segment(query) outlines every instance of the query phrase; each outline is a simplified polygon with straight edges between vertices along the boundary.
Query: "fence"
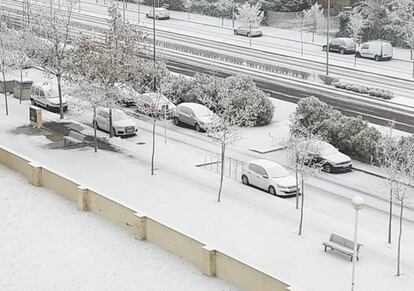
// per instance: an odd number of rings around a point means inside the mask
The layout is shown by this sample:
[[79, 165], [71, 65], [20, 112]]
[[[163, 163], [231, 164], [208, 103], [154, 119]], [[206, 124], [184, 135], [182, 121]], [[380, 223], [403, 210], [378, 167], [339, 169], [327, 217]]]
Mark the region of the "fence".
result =
[[[229, 157], [225, 157], [224, 168], [224, 176], [236, 180], [240, 180], [241, 174], [245, 166], [245, 162]], [[221, 171], [221, 159], [219, 154], [215, 155], [207, 154], [204, 157], [204, 162], [201, 164], [196, 165], [196, 166], [220, 175]]]

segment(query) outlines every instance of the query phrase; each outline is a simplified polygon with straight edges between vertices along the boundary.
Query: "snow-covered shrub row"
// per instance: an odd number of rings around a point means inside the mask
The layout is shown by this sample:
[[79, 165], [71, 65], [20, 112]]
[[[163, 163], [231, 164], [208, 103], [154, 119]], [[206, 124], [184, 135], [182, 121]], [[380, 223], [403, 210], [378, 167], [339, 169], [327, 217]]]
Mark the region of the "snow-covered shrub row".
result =
[[383, 89], [364, 86], [353, 83], [337, 81], [332, 84], [337, 88], [344, 89], [350, 91], [362, 94], [371, 95], [369, 96], [378, 97], [384, 99], [389, 99], [393, 98], [393, 94], [391, 91]]
[[314, 97], [309, 97], [300, 100], [296, 109], [291, 127], [292, 132], [304, 127], [336, 147], [342, 152], [356, 159], [366, 162], [372, 162], [376, 148], [381, 137], [381, 133], [375, 128], [371, 126], [359, 116], [357, 117], [348, 117], [343, 115], [338, 110]]
[[247, 65], [250, 67], [256, 68], [272, 72], [279, 74], [285, 75], [301, 79], [308, 79], [311, 75], [311, 73], [306, 72], [289, 68], [263, 63], [253, 61], [249, 60], [246, 60]]
[[177, 76], [169, 75], [168, 80], [164, 80], [162, 90], [164, 95], [171, 99], [181, 102], [193, 102], [202, 103], [207, 97], [213, 100], [225, 97], [231, 101], [231, 111], [238, 112], [248, 112], [249, 115], [247, 119], [255, 125], [260, 126], [269, 124], [273, 118], [274, 108], [273, 103], [269, 100], [268, 95], [258, 88], [254, 82], [250, 77], [243, 75], [231, 76], [223, 79], [215, 76], [211, 76], [203, 74], [196, 74], [194, 78], [190, 78], [182, 76]]
[[295, 78], [304, 79], [309, 79], [312, 74], [307, 72], [284, 67], [254, 61], [250, 60], [246, 60], [242, 58], [231, 56], [224, 54], [201, 49], [190, 47], [183, 45], [179, 44], [175, 44], [163, 41], [158, 41], [158, 45], [166, 48], [176, 50], [187, 53], [208, 58], [227, 62], [239, 65], [246, 65], [250, 67], [271, 72], [284, 75], [290, 76]]

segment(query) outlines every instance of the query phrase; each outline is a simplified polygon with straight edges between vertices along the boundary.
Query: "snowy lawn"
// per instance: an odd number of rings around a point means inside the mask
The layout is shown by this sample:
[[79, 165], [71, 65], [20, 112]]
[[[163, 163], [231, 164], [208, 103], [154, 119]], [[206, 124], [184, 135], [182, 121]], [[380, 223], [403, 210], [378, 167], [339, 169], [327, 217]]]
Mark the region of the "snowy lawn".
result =
[[20, 290], [142, 290], [236, 290], [233, 286], [216, 279], [205, 276], [194, 266], [166, 252], [147, 242], [139, 241], [117, 227], [90, 213], [77, 210], [75, 204], [47, 190], [31, 186], [24, 177], [0, 165], [0, 218], [2, 225], [0, 236], [0, 289], [5, 291]]

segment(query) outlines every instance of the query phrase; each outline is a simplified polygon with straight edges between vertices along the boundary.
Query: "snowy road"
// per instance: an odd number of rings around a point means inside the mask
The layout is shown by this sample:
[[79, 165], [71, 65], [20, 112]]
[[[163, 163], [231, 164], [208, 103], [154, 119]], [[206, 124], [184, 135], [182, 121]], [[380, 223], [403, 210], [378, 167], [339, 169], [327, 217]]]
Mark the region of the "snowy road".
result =
[[[321, 50], [319, 46], [308, 42], [305, 46], [305, 54], [302, 58], [299, 53], [300, 46], [297, 40], [291, 38], [296, 32], [284, 32], [284, 36], [278, 36], [278, 31], [270, 27], [263, 27], [265, 36], [253, 40], [253, 47], [249, 47], [247, 38], [233, 35], [231, 28], [198, 21], [189, 21], [184, 17], [185, 13], [172, 12], [172, 19], [165, 21], [157, 21], [157, 38], [197, 47], [201, 47], [213, 51], [219, 50], [231, 55], [252, 59], [258, 59], [269, 63], [282, 64], [290, 68], [325, 74], [325, 55]], [[371, 60], [361, 59], [357, 61], [358, 66], [354, 67], [354, 58], [350, 55], [341, 55], [330, 53], [331, 64], [330, 71], [334, 76], [339, 76], [344, 81], [350, 81], [362, 85], [372, 86], [391, 90], [397, 96], [408, 98], [413, 98], [411, 93], [414, 89], [413, 75], [413, 63], [409, 60], [396, 59], [389, 62], [375, 62]], [[74, 20], [90, 23], [102, 27], [106, 26], [106, 14], [107, 6], [97, 4], [92, 0], [82, 2], [80, 12], [75, 9], [73, 16]], [[136, 5], [129, 4], [125, 16], [133, 22], [137, 22], [137, 14]], [[150, 35], [151, 33], [152, 20], [141, 15], [140, 20], [142, 26], [147, 28]], [[16, 1], [4, 0], [4, 3], [16, 9], [22, 9], [22, 2]], [[214, 18], [203, 17], [204, 21], [214, 20]], [[149, 7], [141, 6], [143, 12], [147, 11]]]

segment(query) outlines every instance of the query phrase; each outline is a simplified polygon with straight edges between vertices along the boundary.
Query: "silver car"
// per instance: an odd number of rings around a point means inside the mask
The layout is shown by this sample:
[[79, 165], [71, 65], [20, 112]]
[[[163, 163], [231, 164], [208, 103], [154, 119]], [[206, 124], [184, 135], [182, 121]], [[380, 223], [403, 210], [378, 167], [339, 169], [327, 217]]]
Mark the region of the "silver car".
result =
[[254, 37], [262, 36], [262, 31], [258, 25], [254, 25], [250, 27], [247, 25], [243, 25], [234, 29], [234, 35], [243, 35], [249, 37], [251, 36]]
[[154, 18], [158, 20], [159, 19], [169, 19], [170, 17], [170, 12], [165, 8], [155, 8], [155, 14], [152, 8], [146, 13], [146, 17], [149, 18]]
[[196, 131], [207, 130], [208, 126], [212, 124], [217, 116], [210, 110], [206, 106], [196, 103], [187, 102], [177, 105], [174, 114], [174, 125], [186, 124], [194, 127]]
[[[112, 124], [113, 132], [115, 136], [131, 136], [137, 134], [138, 128], [135, 121], [127, 115], [124, 111], [113, 108], [112, 111]], [[98, 107], [97, 110], [96, 121], [93, 121], [98, 129], [108, 132], [110, 131], [110, 112], [109, 108]]]

